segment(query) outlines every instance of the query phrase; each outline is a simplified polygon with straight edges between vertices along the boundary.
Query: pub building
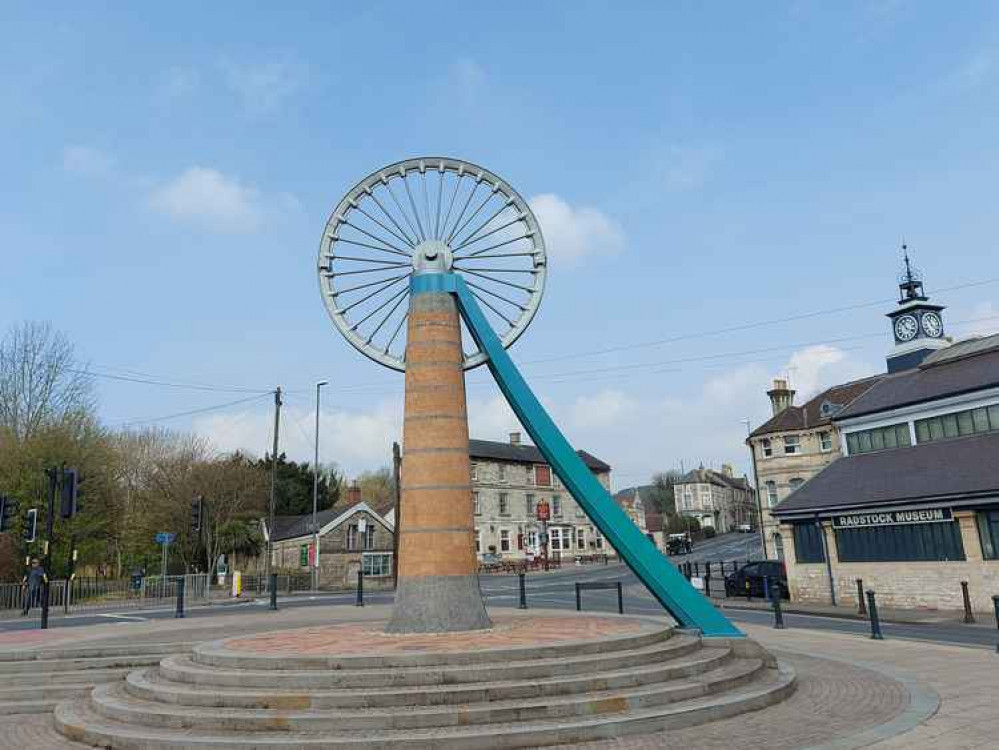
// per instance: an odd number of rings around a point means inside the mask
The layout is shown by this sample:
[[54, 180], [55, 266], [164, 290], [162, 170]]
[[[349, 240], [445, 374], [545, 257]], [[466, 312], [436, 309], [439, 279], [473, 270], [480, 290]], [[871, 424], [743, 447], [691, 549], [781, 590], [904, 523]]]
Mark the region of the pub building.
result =
[[963, 608], [962, 581], [967, 582], [973, 611], [991, 612], [993, 595], [999, 594], [999, 334], [954, 342], [944, 336], [942, 306], [931, 304], [907, 261], [897, 308], [888, 314], [895, 340], [885, 376], [850, 402], [838, 408], [832, 419], [845, 453], [792, 493], [771, 512], [779, 520], [791, 595], [794, 601], [857, 606], [859, 578], [864, 588], [875, 590], [880, 604], [890, 607], [957, 610]]

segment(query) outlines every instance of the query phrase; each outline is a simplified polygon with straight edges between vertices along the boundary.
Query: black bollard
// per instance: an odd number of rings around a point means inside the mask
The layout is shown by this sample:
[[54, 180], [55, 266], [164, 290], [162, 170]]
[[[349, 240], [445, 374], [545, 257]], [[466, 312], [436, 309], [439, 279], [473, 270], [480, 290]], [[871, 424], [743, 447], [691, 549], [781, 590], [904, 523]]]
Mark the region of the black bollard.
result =
[[864, 593], [862, 579], [858, 578], [856, 580], [858, 600], [859, 603], [858, 608], [858, 614], [865, 615], [867, 614], [867, 610]]
[[277, 595], [278, 577], [277, 573], [271, 573], [268, 582], [269, 586], [270, 602], [269, 606], [270, 610], [277, 611]]
[[526, 575], [523, 571], [518, 574], [519, 578], [519, 593], [520, 597], [519, 606], [520, 609], [527, 609], [526, 588]]
[[781, 594], [779, 586], [771, 584], [770, 589], [774, 614], [774, 629], [784, 629], [785, 627], [781, 605]]
[[964, 613], [964, 623], [974, 623], [975, 619], [972, 610], [969, 592], [968, 583], [967, 581], [962, 581], [961, 583], [963, 599]]
[[357, 589], [356, 606], [360, 607], [364, 606], [363, 595], [363, 577], [364, 579], [363, 571], [359, 570], [357, 578]]
[[768, 601], [772, 598], [770, 594], [770, 576], [764, 576], [763, 581], [763, 595], [764, 601]]
[[186, 582], [186, 576], [182, 576], [177, 579], [177, 592], [175, 618], [185, 618], [184, 607], [184, 602]]
[[581, 612], [581, 598], [579, 582], [575, 584], [576, 606], [576, 610]]
[[710, 598], [711, 595], [710, 586], [711, 579], [710, 568], [706, 572], [704, 579], [704, 593], [706, 597]]
[[881, 630], [875, 597], [875, 592], [871, 590], [866, 591], [871, 628], [871, 638], [877, 640], [882, 640], [883, 636]]
[[[997, 627], [999, 629], [999, 595], [992, 596]], [[999, 642], [997, 642], [996, 650], [999, 654]]]
[[49, 615], [50, 584], [47, 577], [43, 579], [41, 595], [41, 614], [40, 629], [48, 629]]
[[622, 585], [620, 581], [617, 581], [618, 608], [619, 614], [624, 614], [623, 605], [623, 600]]
[[694, 576], [696, 577], [700, 577], [700, 571], [699, 562], [694, 561]]

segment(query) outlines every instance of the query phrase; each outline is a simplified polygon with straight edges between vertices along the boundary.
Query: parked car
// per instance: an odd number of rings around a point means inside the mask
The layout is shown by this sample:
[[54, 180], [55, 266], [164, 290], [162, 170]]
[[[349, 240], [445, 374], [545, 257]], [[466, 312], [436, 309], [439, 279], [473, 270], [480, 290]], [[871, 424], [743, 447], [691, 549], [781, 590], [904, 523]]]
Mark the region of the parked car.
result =
[[483, 554], [479, 566], [480, 572], [496, 572], [502, 570], [504, 562], [501, 556], [491, 552]]
[[764, 597], [766, 592], [764, 578], [770, 578], [769, 586], [777, 586], [782, 599], [789, 599], [786, 570], [783, 562], [777, 561], [750, 562], [725, 578], [725, 590], [727, 596], [745, 596]]
[[740, 533], [752, 533], [752, 525], [748, 524], [739, 524], [737, 527], [737, 531]]
[[693, 546], [692, 542], [688, 533], [674, 533], [669, 535], [666, 543], [668, 555], [674, 555], [692, 552]]

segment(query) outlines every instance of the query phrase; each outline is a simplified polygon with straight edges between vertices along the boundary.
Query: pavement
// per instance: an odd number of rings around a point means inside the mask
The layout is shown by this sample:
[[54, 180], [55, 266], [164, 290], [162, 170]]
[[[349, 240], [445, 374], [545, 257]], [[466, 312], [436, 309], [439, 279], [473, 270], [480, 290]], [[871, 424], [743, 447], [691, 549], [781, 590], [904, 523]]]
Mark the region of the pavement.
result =
[[[982, 749], [996, 747], [999, 734], [999, 654], [978, 648], [894, 639], [875, 641], [855, 633], [799, 628], [777, 630], [765, 625], [743, 624], [745, 631], [798, 671], [800, 687], [787, 702], [746, 716], [662, 734], [629, 737], [586, 744], [586, 750], [642, 750], [646, 748], [697, 748], [701, 750], [732, 750], [734, 737], [740, 750], [819, 748], [826, 750], [865, 747], [894, 750]], [[389, 605], [355, 607], [328, 605], [271, 610], [242, 608], [237, 616], [101, 624], [45, 631], [17, 631], [1, 634], [0, 651], [57, 646], [211, 640], [229, 636], [270, 632], [277, 629], [311, 627], [338, 622], [371, 623], [388, 617]], [[83, 747], [54, 734], [49, 716], [0, 716], [0, 750], [79, 750]], [[503, 610], [492, 609], [501, 619]]]

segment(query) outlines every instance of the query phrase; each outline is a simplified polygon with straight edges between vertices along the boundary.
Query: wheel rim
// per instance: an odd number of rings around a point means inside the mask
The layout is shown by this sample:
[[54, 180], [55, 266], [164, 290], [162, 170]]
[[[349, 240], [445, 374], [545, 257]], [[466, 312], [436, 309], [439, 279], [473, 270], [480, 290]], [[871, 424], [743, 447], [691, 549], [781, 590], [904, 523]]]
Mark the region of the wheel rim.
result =
[[[455, 272], [461, 274], [507, 349], [524, 331], [537, 311], [544, 289], [547, 265], [543, 236], [531, 208], [510, 185], [490, 171], [458, 159], [435, 157], [404, 160], [376, 171], [354, 186], [335, 208], [326, 225], [320, 245], [318, 267], [321, 295], [333, 322], [352, 345], [368, 357], [392, 369], [405, 370], [405, 327], [408, 316], [409, 278], [415, 273]], [[486, 361], [463, 324], [464, 369], [471, 369]]]

